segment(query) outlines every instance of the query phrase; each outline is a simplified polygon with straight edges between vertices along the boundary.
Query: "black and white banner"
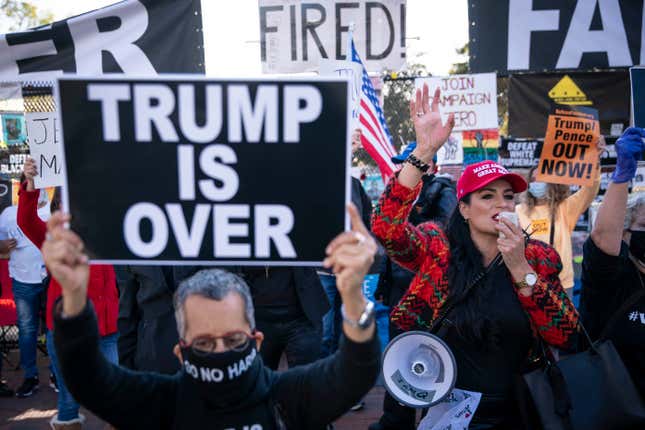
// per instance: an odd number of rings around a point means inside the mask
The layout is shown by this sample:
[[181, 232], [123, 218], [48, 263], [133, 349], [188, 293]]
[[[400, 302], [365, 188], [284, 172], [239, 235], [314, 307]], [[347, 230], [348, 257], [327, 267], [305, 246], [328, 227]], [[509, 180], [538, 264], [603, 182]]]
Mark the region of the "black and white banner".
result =
[[312, 71], [318, 71], [320, 59], [345, 60], [347, 52], [347, 39], [351, 24], [354, 23], [353, 39], [356, 47], [368, 71], [380, 72], [384, 69], [398, 70], [405, 65], [406, 43], [406, 0], [388, 0], [347, 2], [331, 0], [304, 1], [300, 0], [259, 0], [259, 6], [261, 59], [264, 73], [290, 73]]
[[95, 75], [105, 73], [124, 73], [134, 75], [154, 75], [160, 73], [204, 73], [204, 56], [200, 0], [125, 0], [117, 4], [28, 31], [0, 35], [0, 80], [33, 79], [51, 79], [55, 75], [70, 74]]
[[625, 67], [645, 63], [643, 1], [631, 0], [469, 0], [470, 60], [470, 73], [521, 71], [548, 71], [570, 69], [601, 69]]
[[543, 139], [524, 139], [508, 137], [501, 138], [499, 153], [499, 163], [508, 169], [519, 168], [530, 168], [538, 165], [543, 143]]
[[547, 119], [554, 105], [585, 106], [592, 107], [599, 112], [601, 132], [604, 135], [619, 135], [629, 126], [630, 116], [630, 86], [629, 75], [626, 70], [564, 73], [532, 73], [511, 75], [508, 80], [508, 96], [509, 134], [515, 137], [543, 137], [547, 126]]
[[345, 207], [349, 199], [349, 100], [348, 81], [337, 78], [227, 81], [202, 79], [195, 77], [132, 80], [116, 78], [61, 78], [58, 82], [58, 104], [61, 115], [67, 185], [63, 189], [64, 204], [72, 216], [72, 228], [83, 238], [92, 261], [116, 264], [165, 264], [319, 265], [324, 256], [324, 250], [329, 241], [348, 226]]

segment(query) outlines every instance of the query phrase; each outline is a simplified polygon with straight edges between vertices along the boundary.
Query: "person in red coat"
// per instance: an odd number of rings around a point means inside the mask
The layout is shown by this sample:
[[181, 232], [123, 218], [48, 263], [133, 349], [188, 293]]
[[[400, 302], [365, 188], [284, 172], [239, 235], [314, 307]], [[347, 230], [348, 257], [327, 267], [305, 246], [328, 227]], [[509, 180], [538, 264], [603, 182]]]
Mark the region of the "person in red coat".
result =
[[[96, 312], [100, 337], [100, 347], [103, 354], [110, 362], [118, 364], [117, 340], [118, 295], [115, 272], [111, 265], [91, 265], [90, 270], [90, 276], [88, 288], [88, 296]], [[66, 429], [79, 428], [85, 418], [79, 414], [79, 405], [73, 398], [65, 386], [60, 370], [53, 341], [53, 315], [52, 310], [61, 293], [61, 285], [52, 276], [47, 293], [46, 319], [48, 331], [47, 336], [47, 345], [52, 365], [58, 384], [59, 391], [58, 398], [58, 414], [54, 416], [51, 423], [54, 429]], [[39, 192], [35, 188], [33, 179], [37, 173], [37, 168], [33, 159], [27, 158], [24, 168], [26, 179], [21, 185], [19, 193], [19, 201], [17, 217], [18, 226], [31, 241], [40, 249], [46, 238], [46, 223], [41, 220], [37, 213], [37, 208]], [[51, 203], [51, 209], [52, 213], [60, 208], [60, 188], [57, 188]]]

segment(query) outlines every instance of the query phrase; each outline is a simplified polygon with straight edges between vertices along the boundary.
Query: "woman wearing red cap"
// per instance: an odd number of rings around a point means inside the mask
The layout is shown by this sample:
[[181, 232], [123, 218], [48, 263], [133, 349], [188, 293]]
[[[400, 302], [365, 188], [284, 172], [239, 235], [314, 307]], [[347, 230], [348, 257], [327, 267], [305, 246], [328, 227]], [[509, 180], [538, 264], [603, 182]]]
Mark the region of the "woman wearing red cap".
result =
[[[374, 212], [372, 230], [395, 261], [415, 273], [409, 289], [392, 312], [391, 320], [404, 330], [427, 330], [448, 304], [458, 302], [447, 317], [449, 327], [443, 337], [454, 353], [458, 370], [456, 388], [484, 393], [469, 429], [522, 428], [513, 392], [514, 380], [526, 362], [538, 336], [547, 344], [561, 348], [570, 347], [577, 329], [578, 314], [561, 286], [558, 276], [562, 266], [557, 252], [546, 243], [526, 239], [522, 229], [498, 215], [503, 212], [514, 212], [515, 195], [527, 188], [526, 180], [494, 162], [486, 161], [467, 166], [457, 184], [458, 205], [444, 230], [430, 222], [415, 227], [405, 221], [419, 191], [421, 178], [428, 163], [448, 138], [454, 124], [454, 118], [450, 116], [446, 125], [442, 125], [438, 108], [440, 92], [436, 91], [430, 107], [428, 88], [424, 87], [410, 103], [410, 112], [414, 123], [418, 145], [409, 157], [398, 175], [389, 182]], [[389, 422], [386, 411], [378, 428], [413, 428], [415, 422]], [[461, 301], [466, 289], [481, 277], [465, 300]]]

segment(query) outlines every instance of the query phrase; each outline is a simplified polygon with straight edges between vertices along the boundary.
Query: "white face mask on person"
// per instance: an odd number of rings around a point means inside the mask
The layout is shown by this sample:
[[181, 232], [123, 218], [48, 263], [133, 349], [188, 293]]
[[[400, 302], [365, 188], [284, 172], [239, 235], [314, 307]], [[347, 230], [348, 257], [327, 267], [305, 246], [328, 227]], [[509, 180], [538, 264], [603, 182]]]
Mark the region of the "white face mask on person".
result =
[[547, 185], [549, 184], [542, 182], [531, 182], [529, 185], [528, 190], [530, 194], [534, 197], [538, 199], [544, 198], [546, 196], [547, 190]]

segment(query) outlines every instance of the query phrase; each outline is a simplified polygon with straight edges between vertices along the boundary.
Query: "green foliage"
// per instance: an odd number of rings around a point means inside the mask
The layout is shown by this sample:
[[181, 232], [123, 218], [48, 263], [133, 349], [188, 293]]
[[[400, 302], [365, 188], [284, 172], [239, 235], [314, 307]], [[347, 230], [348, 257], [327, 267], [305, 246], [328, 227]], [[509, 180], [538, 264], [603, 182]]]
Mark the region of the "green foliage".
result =
[[465, 61], [462, 62], [454, 63], [449, 71], [449, 74], [465, 74], [469, 73], [469, 65], [468, 61], [469, 55], [469, 45], [467, 42], [462, 48], [456, 49], [456, 53], [461, 56], [465, 56]]
[[4, 15], [4, 19], [0, 19], [0, 33], [22, 30], [47, 24], [53, 21], [53, 14], [50, 12], [44, 12], [29, 2], [18, 0], [0, 0], [0, 9]]
[[410, 66], [405, 73], [392, 75], [385, 79], [383, 90], [384, 94], [384, 111], [386, 122], [392, 135], [394, 147], [399, 151], [402, 145], [415, 140], [415, 135], [413, 125], [409, 113], [409, 102], [414, 90], [414, 77], [428, 76], [426, 66], [418, 63]]

